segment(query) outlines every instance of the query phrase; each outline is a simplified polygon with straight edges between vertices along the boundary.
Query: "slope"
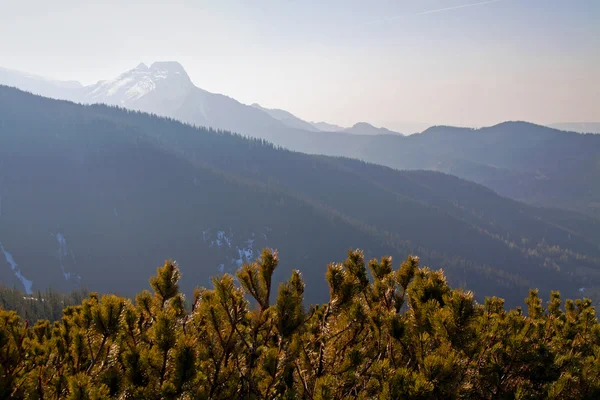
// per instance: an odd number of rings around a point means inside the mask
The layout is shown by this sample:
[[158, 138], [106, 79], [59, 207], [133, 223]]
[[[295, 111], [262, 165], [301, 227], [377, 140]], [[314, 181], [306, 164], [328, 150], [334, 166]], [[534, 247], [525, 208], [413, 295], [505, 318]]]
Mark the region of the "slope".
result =
[[299, 118], [287, 111], [279, 109], [271, 109], [265, 108], [254, 102], [251, 106], [264, 112], [268, 114], [277, 120], [282, 122], [286, 125], [291, 128], [300, 129], [308, 131], [321, 131], [317, 127]]
[[549, 127], [556, 129], [581, 133], [600, 133], [600, 122], [565, 122], [561, 123], [557, 123], [549, 125]]
[[[418, 171], [398, 171], [349, 159], [313, 156], [286, 151], [268, 151], [261, 147], [244, 148], [230, 143], [221, 143], [217, 151], [206, 136], [183, 130], [177, 135], [165, 135], [155, 130], [153, 135], [193, 160], [198, 160], [234, 174], [286, 189], [290, 193], [338, 212], [378, 231], [395, 241], [399, 241], [428, 260], [435, 256], [437, 264], [443, 266], [451, 277], [470, 287], [483, 287], [485, 279], [500, 280], [511, 289], [496, 289], [509, 294], [514, 289], [526, 295], [526, 286], [555, 287], [568, 274], [577, 288], [594, 286], [588, 278], [595, 275], [592, 268], [597, 268], [600, 225], [595, 221], [574, 213], [536, 208], [504, 198], [483, 187], [448, 175]], [[145, 129], [149, 131], [153, 128], [148, 124]]]
[[375, 128], [352, 130], [363, 134], [350, 135], [346, 132], [329, 132], [326, 136], [314, 129], [326, 129], [327, 125], [315, 128], [284, 110], [267, 110], [242, 104], [229, 97], [205, 91], [194, 86], [182, 66], [175, 62], [156, 62], [149, 67], [142, 64], [114, 79], [79, 89], [72, 85], [38, 79], [22, 79], [27, 75], [0, 69], [0, 81], [47, 96], [87, 103], [102, 102], [174, 118], [195, 125], [233, 131], [250, 136], [265, 139], [277, 145], [308, 153], [352, 157], [401, 169], [427, 169], [449, 173], [488, 186], [502, 195], [535, 205], [567, 209], [600, 218], [600, 186], [596, 184], [600, 179], [600, 136], [582, 135], [526, 123], [505, 123], [482, 129], [459, 128], [439, 126], [405, 138], [398, 135], [372, 135], [390, 131]]
[[[487, 186], [505, 196], [536, 205], [573, 210], [600, 217], [600, 186], [593, 183], [600, 181], [600, 137], [588, 135], [582, 136], [528, 123], [512, 122], [475, 130], [470, 128], [436, 127], [406, 138], [385, 129], [379, 129], [365, 123], [360, 123], [343, 131], [324, 135], [311, 129], [312, 126], [283, 110], [269, 110], [244, 105], [226, 96], [206, 92], [194, 86], [180, 64], [163, 62], [135, 69], [108, 83], [101, 83], [87, 90], [86, 95], [79, 100], [86, 102], [104, 102], [175, 118], [192, 124], [233, 131], [267, 140], [293, 150], [316, 154], [352, 157], [401, 169], [425, 169], [446, 172]], [[123, 91], [131, 85], [135, 88], [150, 86], [152, 90], [144, 91], [138, 89]], [[100, 97], [89, 95], [98, 92], [106, 94]]]
[[364, 122], [359, 122], [349, 128], [344, 129], [344, 132], [349, 133], [363, 135], [402, 135], [401, 133], [392, 131], [382, 127], [378, 128], [368, 123]]
[[395, 137], [378, 138], [362, 149], [362, 158], [401, 169], [428, 169], [446, 172], [488, 186], [502, 195], [536, 205], [581, 211], [596, 217], [600, 215], [600, 136], [573, 133], [522, 122], [508, 122], [487, 128], [477, 129], [442, 127], [431, 128], [421, 134], [400, 138]]
[[[102, 292], [112, 291], [129, 295], [146, 285], [146, 276], [167, 257], [178, 259], [184, 274], [183, 289], [189, 293], [193, 284], [209, 284], [209, 277], [221, 272], [236, 269], [241, 263], [254, 259], [262, 247], [274, 247], [293, 255], [278, 273], [285, 277], [293, 267], [302, 269], [308, 279], [322, 279], [329, 251], [342, 256], [350, 246], [364, 243], [368, 251], [400, 254], [394, 246], [386, 245], [374, 235], [358, 228], [339, 217], [270, 187], [232, 176], [188, 160], [162, 145], [144, 130], [144, 122], [176, 135], [178, 129], [189, 130], [217, 143], [230, 139], [242, 146], [270, 149], [269, 145], [191, 128], [176, 122], [101, 106], [82, 106], [38, 97], [0, 86], [0, 240], [5, 255], [0, 260], [0, 279], [11, 286], [15, 285], [31, 292], [48, 287], [64, 291], [80, 285]], [[309, 294], [314, 298], [327, 294], [324, 286]], [[320, 265], [321, 269], [310, 269], [310, 265]]]
[[70, 99], [78, 93], [82, 86], [79, 82], [73, 81], [59, 81], [0, 67], [0, 84], [17, 88], [41, 95], [59, 99]]
[[[597, 286], [600, 251], [598, 243], [600, 228], [594, 222], [571, 213], [556, 213], [508, 200], [479, 185], [439, 173], [416, 171], [399, 171], [350, 159], [307, 155], [274, 148], [267, 143], [194, 127], [171, 120], [104, 106], [83, 106], [41, 98], [2, 86], [0, 116], [0, 195], [2, 199], [0, 239], [6, 251], [11, 253], [22, 276], [33, 281], [34, 290], [41, 285], [69, 287], [79, 281], [92, 289], [130, 291], [139, 288], [147, 272], [164, 258], [173, 257], [181, 262], [185, 276], [198, 283], [217, 271], [231, 269], [255, 256], [264, 245], [286, 251], [288, 260], [280, 272], [285, 275], [293, 267], [301, 269], [307, 279], [320, 278], [332, 251], [337, 254], [354, 247], [366, 248], [368, 255], [387, 253], [401, 260], [408, 251], [421, 256], [424, 261], [444, 268], [452, 281], [485, 294], [500, 294], [513, 303], [521, 301], [529, 287], [558, 288], [571, 296], [582, 286], [589, 291]], [[8, 264], [1, 272], [2, 278], [16, 280]], [[322, 299], [327, 294], [317, 287], [312, 299]]]

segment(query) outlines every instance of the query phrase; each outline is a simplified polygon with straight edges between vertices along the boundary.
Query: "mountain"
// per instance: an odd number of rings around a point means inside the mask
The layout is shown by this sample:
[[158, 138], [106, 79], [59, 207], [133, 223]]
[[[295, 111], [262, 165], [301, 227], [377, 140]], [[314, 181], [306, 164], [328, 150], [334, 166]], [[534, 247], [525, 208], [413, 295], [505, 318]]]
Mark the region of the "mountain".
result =
[[567, 122], [563, 123], [557, 123], [548, 126], [557, 129], [581, 133], [596, 133], [596, 134], [600, 133], [600, 122], [586, 122], [572, 123]]
[[229, 130], [251, 135], [258, 131], [270, 133], [288, 129], [287, 125], [256, 108], [242, 104], [227, 96], [211, 93], [196, 87], [192, 82], [182, 66], [176, 62], [156, 62], [148, 67], [143, 64], [111, 80], [101, 82], [85, 88], [76, 100], [85, 103], [103, 103], [171, 117], [194, 125], [211, 127], [216, 129]]
[[378, 137], [360, 150], [359, 158], [402, 169], [424, 169], [445, 172], [485, 185], [505, 196], [539, 206], [554, 207], [580, 211], [600, 218], [600, 136], [572, 133], [523, 122], [506, 122], [495, 126], [478, 129], [447, 127], [433, 127], [420, 134], [403, 137]]
[[449, 173], [484, 185], [507, 197], [539, 206], [568, 209], [600, 219], [600, 163], [600, 136], [571, 133], [523, 122], [509, 122], [479, 129], [436, 126], [414, 135], [371, 134], [388, 132], [360, 123], [349, 129], [361, 133], [349, 135], [347, 131], [324, 133], [292, 127], [304, 122], [281, 110], [274, 111], [277, 119], [262, 109], [242, 104], [227, 96], [208, 92], [194, 86], [182, 66], [175, 62], [156, 62], [149, 67], [143, 64], [114, 79], [83, 88], [62, 88], [56, 86], [43, 95], [86, 103], [103, 102], [172, 118], [198, 126], [206, 126], [267, 140], [279, 146], [307, 153], [355, 158], [400, 169], [424, 169]]
[[[276, 152], [271, 146], [258, 141], [191, 127], [174, 121], [105, 106], [84, 106], [37, 97], [6, 87], [0, 87], [0, 251], [0, 280], [10, 286], [17, 285], [29, 293], [45, 287], [66, 290], [82, 285], [98, 291], [131, 294], [146, 284], [146, 274], [170, 256], [178, 260], [185, 275], [183, 288], [189, 292], [195, 284], [209, 285], [209, 276], [234, 269], [257, 256], [261, 248], [269, 246], [293, 253], [290, 264], [283, 266], [282, 273], [288, 273], [291, 268], [326, 263], [324, 253], [330, 251], [342, 255], [354, 243], [365, 243], [367, 247], [389, 253], [394, 250], [368, 232], [356, 228], [342, 218], [270, 186], [225, 172], [204, 161], [201, 152], [198, 160], [186, 157], [169, 142], [184, 144], [190, 135], [197, 136], [203, 152], [211, 152], [232, 162], [255, 148]], [[323, 271], [314, 271], [319, 278]]]
[[[149, 67], [142, 63], [134, 69], [126, 72], [115, 79], [100, 82], [84, 89], [82, 94], [75, 98], [64, 98], [87, 103], [104, 103], [171, 117], [196, 125], [237, 132], [278, 142], [288, 147], [294, 140], [285, 140], [286, 136], [301, 135], [305, 132], [318, 132], [323, 130], [285, 110], [265, 108], [256, 103], [249, 106], [223, 95], [211, 93], [194, 86], [181, 64], [174, 62], [155, 62]], [[346, 129], [327, 124], [326, 127], [334, 127], [333, 131], [343, 131], [349, 133], [366, 135], [383, 134], [398, 134], [383, 128], [376, 128], [369, 124], [363, 122]]]
[[48, 80], [31, 80], [20, 78], [26, 74], [10, 72], [0, 75], [0, 84], [17, 87], [21, 89], [52, 98], [68, 100], [87, 104], [100, 103], [119, 106], [178, 119], [194, 125], [211, 127], [215, 129], [230, 130], [257, 137], [260, 131], [261, 135], [271, 138], [279, 132], [290, 130], [288, 126], [259, 109], [243, 104], [227, 96], [211, 93], [195, 86], [182, 66], [176, 62], [156, 62], [148, 66], [142, 63], [135, 68], [124, 73], [115, 78], [84, 87], [63, 87], [66, 85]]
[[299, 129], [310, 131], [319, 131], [319, 129], [309, 123], [284, 110], [278, 109], [269, 109], [261, 107], [259, 104], [255, 103], [251, 106], [265, 112], [277, 120], [282, 122], [289, 127]]
[[76, 90], [83, 87], [78, 81], [61, 81], [44, 78], [36, 75], [21, 72], [0, 67], [0, 84], [14, 87], [37, 94], [55, 98], [63, 98], [67, 99], [76, 95]]
[[[325, 123], [311, 123], [303, 120], [284, 110], [264, 108], [257, 104], [249, 106], [223, 95], [208, 92], [195, 86], [182, 65], [176, 62], [156, 62], [148, 66], [143, 63], [113, 79], [101, 81], [93, 85], [83, 87], [77, 82], [66, 82], [54, 81], [14, 71], [0, 69], [0, 84], [14, 87], [48, 97], [86, 103], [104, 103], [175, 118], [192, 124], [225, 130], [230, 130], [257, 137], [290, 143], [283, 138], [287, 136], [303, 135], [303, 131], [315, 132], [324, 131], [343, 131], [345, 128]], [[348, 133], [363, 134], [385, 134], [394, 133], [383, 128], [379, 129], [365, 123], [360, 123], [348, 129]]]
[[346, 128], [324, 122], [320, 122], [316, 123], [312, 122], [307, 122], [284, 110], [278, 109], [267, 109], [255, 103], [252, 106], [265, 112], [277, 120], [282, 122], [287, 126], [291, 128], [316, 132], [320, 131], [325, 132], [341, 132], [360, 135], [387, 135], [391, 134], [398, 135], [402, 135], [401, 133], [395, 132], [383, 127], [379, 128], [365, 122], [361, 122], [357, 123], [350, 128]]
[[101, 81], [94, 85], [83, 88], [79, 99], [87, 103], [99, 103], [112, 104], [134, 109], [143, 109], [149, 112], [168, 115], [179, 110], [186, 98], [192, 94], [195, 88], [186, 72], [179, 63], [169, 62], [156, 62], [149, 67], [142, 63], [135, 68], [111, 80]]
[[[208, 93], [193, 86], [182, 67], [176, 63], [155, 63], [149, 69], [158, 77], [151, 80], [163, 79], [170, 83], [163, 88], [158, 82], [153, 92], [124, 105], [130, 108], [164, 115], [194, 124], [214, 127], [268, 140], [280, 146], [308, 153], [352, 157], [400, 169], [422, 169], [446, 172], [484, 185], [505, 196], [539, 206], [561, 208], [582, 212], [600, 219], [600, 163], [600, 136], [582, 135], [522, 122], [509, 122], [479, 129], [438, 126], [430, 128], [419, 134], [406, 137], [382, 128], [378, 129], [366, 123], [360, 123], [343, 131], [326, 135], [300, 128], [303, 121], [283, 112], [276, 118], [259, 109], [241, 104], [225, 96]], [[177, 72], [183, 77], [184, 95], [177, 89], [166, 89], [179, 87]], [[105, 97], [101, 99], [111, 104], [121, 104]], [[86, 102], [100, 101], [87, 95]], [[122, 78], [110, 88], [121, 85]]]
[[355, 134], [364, 135], [403, 135], [400, 133], [391, 131], [385, 128], [378, 128], [368, 123], [364, 122], [360, 122], [349, 128], [344, 129], [344, 132]]
[[333, 124], [329, 123], [321, 121], [323, 122], [310, 122], [310, 124], [316, 128], [321, 131], [334, 132], [343, 131], [341, 130], [347, 129], [346, 128]]
[[582, 287], [593, 297], [600, 278], [600, 224], [572, 212], [536, 208], [500, 196], [485, 187], [441, 173], [421, 171], [401, 171], [346, 158], [310, 155], [284, 150], [263, 141], [191, 126], [170, 119], [102, 105], [87, 106], [38, 97], [12, 88], [0, 87], [0, 241], [5, 263], [0, 263], [0, 279], [10, 286], [17, 285], [30, 292], [47, 287], [65, 290], [82, 285], [95, 291], [131, 294], [146, 286], [146, 278], [166, 257], [178, 260], [183, 273], [182, 289], [189, 292], [194, 284], [209, 284], [208, 276], [232, 270], [255, 257], [262, 247], [278, 248], [286, 256], [275, 276], [278, 281], [288, 276], [292, 267], [301, 270], [307, 282], [314, 282], [306, 296], [310, 303], [326, 299], [328, 290], [322, 278], [327, 263], [350, 248], [364, 248], [367, 258], [388, 254], [401, 261], [408, 253], [419, 255], [423, 263], [443, 268], [452, 282], [485, 295], [493, 294], [506, 297], [509, 304], [521, 303], [530, 287], [561, 289], [566, 296], [577, 295]]

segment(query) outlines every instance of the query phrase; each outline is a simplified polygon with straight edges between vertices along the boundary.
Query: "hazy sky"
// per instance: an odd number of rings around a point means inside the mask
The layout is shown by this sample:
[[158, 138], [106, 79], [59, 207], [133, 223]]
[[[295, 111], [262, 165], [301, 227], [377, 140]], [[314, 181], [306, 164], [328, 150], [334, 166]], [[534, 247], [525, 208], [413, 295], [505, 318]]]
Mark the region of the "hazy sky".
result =
[[0, 0], [0, 66], [61, 79], [76, 79], [86, 84], [113, 77], [143, 61], [174, 60], [182, 63], [197, 86], [233, 97], [242, 102], [286, 109], [307, 120], [323, 120], [348, 126], [359, 120], [399, 129], [402, 121], [481, 126], [508, 120], [526, 120], [538, 123], [600, 121], [600, 0], [390, 0], [386, 1], [322, 0], [244, 0], [148, 1], [106, 0], [94, 3], [83, 0]]

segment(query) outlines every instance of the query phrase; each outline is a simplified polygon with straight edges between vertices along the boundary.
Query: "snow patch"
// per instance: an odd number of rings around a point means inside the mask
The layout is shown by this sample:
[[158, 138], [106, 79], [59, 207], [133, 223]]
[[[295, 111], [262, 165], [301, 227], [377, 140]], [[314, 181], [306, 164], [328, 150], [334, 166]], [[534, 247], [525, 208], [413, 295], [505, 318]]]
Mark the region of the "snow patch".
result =
[[240, 268], [244, 263], [248, 263], [253, 260], [254, 252], [254, 239], [250, 239], [246, 241], [246, 246], [242, 248], [237, 247], [238, 258], [233, 260], [236, 265]]
[[227, 245], [227, 247], [231, 248], [231, 240], [226, 236], [224, 231], [218, 231], [217, 234], [216, 245], [220, 248], [225, 245]]
[[60, 232], [56, 234], [56, 238], [59, 246], [58, 250], [58, 254], [61, 270], [64, 277], [66, 281], [70, 281], [72, 278], [76, 278], [80, 279], [80, 277], [69, 272], [66, 272], [64, 265], [64, 259], [70, 254], [74, 261], [74, 255], [72, 251], [69, 252], [66, 239], [64, 235]]
[[63, 258], [67, 256], [67, 247], [66, 240], [64, 236], [64, 235], [59, 232], [56, 236], [57, 241], [59, 246], [58, 250], [58, 254], [61, 270], [66, 281], [70, 280], [71, 276], [71, 274], [66, 272], [64, 267]]
[[2, 244], [0, 242], [0, 249], [4, 254], [6, 260], [15, 274], [16, 277], [20, 280], [24, 287], [27, 294], [32, 295], [32, 281], [27, 279], [23, 276], [18, 268], [17, 269], [18, 265], [15, 261], [11, 253], [5, 250]]
[[[32, 296], [23, 296], [23, 299], [26, 300], [34, 301], [38, 301], [38, 298], [36, 298]], [[45, 299], [43, 298], [40, 300], [43, 302], [45, 302]]]
[[[267, 232], [271, 232], [273, 230], [269, 227], [265, 227], [265, 231]], [[263, 238], [266, 240], [268, 240], [268, 237], [266, 233], [263, 233]]]
[[141, 98], [152, 91], [156, 88], [156, 84], [154, 82], [150, 77], [146, 76], [131, 87], [125, 92], [125, 100], [137, 100]]
[[109, 97], [115, 95], [120, 89], [128, 84], [134, 80], [134, 77], [121, 75], [117, 78], [113, 80], [104, 81], [99, 84], [90, 94], [92, 98], [99, 97], [104, 95]]
[[[260, 255], [260, 251], [256, 251], [255, 247], [264, 245], [263, 237], [267, 239], [267, 232], [271, 232], [271, 228], [265, 227], [264, 230], [265, 233], [258, 233], [252, 232], [247, 240], [240, 240], [233, 232], [230, 228], [228, 235], [225, 230], [215, 230], [216, 234], [212, 234], [211, 229], [202, 230], [202, 241], [211, 248], [220, 249], [219, 253], [231, 249], [231, 253], [229, 253], [225, 264], [217, 264], [218, 269], [221, 273], [230, 266], [239, 268], [244, 264], [253, 262], [256, 257]], [[261, 242], [258, 245], [257, 241]]]
[[206, 111], [205, 105], [205, 101], [203, 98], [202, 100], [198, 105], [198, 110], [200, 114], [204, 119], [204, 120], [208, 120], [208, 117]]
[[100, 81], [94, 85], [86, 88], [85, 102], [104, 102], [119, 105], [123, 107], [130, 107], [135, 104], [141, 99], [160, 88], [165, 91], [163, 97], [168, 98], [172, 100], [182, 98], [193, 85], [181, 65], [177, 63], [159, 63], [152, 64], [151, 68], [142, 63], [135, 68], [126, 72], [111, 80]]

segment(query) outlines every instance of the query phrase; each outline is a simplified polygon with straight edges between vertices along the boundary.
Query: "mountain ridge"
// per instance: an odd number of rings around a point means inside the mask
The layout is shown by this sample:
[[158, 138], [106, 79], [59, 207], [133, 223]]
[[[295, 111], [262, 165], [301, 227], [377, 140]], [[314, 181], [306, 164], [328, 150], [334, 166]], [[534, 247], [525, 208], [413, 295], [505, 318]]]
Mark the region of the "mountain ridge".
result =
[[277, 120], [281, 121], [289, 127], [294, 128], [317, 132], [321, 131], [313, 125], [297, 117], [291, 113], [287, 111], [280, 109], [272, 109], [261, 107], [258, 103], [254, 103], [250, 106], [265, 112]]
[[[534, 280], [541, 289], [559, 288], [569, 295], [585, 286], [592, 294], [600, 279], [594, 271], [600, 268], [600, 226], [574, 213], [550, 212], [507, 199], [480, 185], [437, 172], [401, 171], [347, 158], [309, 155], [278, 148], [264, 141], [187, 125], [174, 120], [104, 105], [83, 105], [42, 98], [0, 85], [0, 157], [10, 169], [0, 167], [0, 194], [3, 208], [0, 241], [18, 265], [21, 275], [33, 281], [32, 291], [42, 284], [70, 288], [67, 276], [79, 276], [93, 290], [121, 292], [139, 287], [150, 268], [168, 256], [177, 259], [190, 281], [199, 282], [218, 271], [225, 272], [250, 259], [262, 247], [274, 247], [289, 255], [280, 272], [287, 275], [291, 268], [299, 268], [309, 281], [322, 277], [323, 271], [311, 266], [328, 264], [326, 257], [360, 246], [369, 255], [389, 254], [403, 259], [409, 252], [446, 270], [452, 281], [481, 292], [502, 295], [514, 304], [520, 302]], [[14, 282], [14, 273], [8, 264], [0, 270], [3, 282]], [[318, 286], [309, 298], [323, 299], [325, 287]]]
[[[600, 178], [600, 167], [597, 162], [600, 155], [600, 136], [562, 133], [555, 129], [533, 124], [517, 123], [503, 123], [479, 129], [436, 126], [410, 136], [349, 134], [343, 131], [322, 133], [318, 131], [293, 128], [263, 110], [243, 104], [227, 96], [210, 93], [193, 85], [184, 77], [173, 73], [175, 84], [164, 87], [158, 77], [157, 84], [135, 85], [131, 82], [119, 83], [113, 93], [130, 94], [126, 99], [111, 95], [107, 96], [110, 84], [100, 83], [94, 87], [98, 96], [94, 99], [84, 96], [77, 90], [63, 90], [65, 99], [86, 103], [99, 101], [172, 118], [198, 126], [207, 126], [267, 140], [279, 146], [306, 153], [349, 157], [368, 161], [398, 169], [424, 169], [449, 173], [484, 185], [505, 196], [534, 205], [578, 211], [600, 219], [600, 190], [596, 183]], [[557, 160], [567, 164], [567, 168], [557, 168]], [[296, 118], [293, 114], [280, 110], [286, 116]], [[150, 72], [140, 71], [141, 76], [148, 76]], [[297, 119], [296, 124], [307, 122]], [[182, 68], [177, 62], [177, 69]]]
[[547, 125], [552, 128], [568, 131], [571, 131], [581, 133], [591, 133], [600, 134], [600, 122], [579, 122], [575, 123], [571, 122], [561, 122], [563, 123], [558, 123]]
[[351, 127], [344, 129], [344, 132], [355, 134], [368, 135], [404, 135], [401, 133], [392, 131], [386, 128], [382, 127], [378, 128], [366, 122], [358, 122]]
[[[102, 80], [84, 87], [80, 85], [74, 90], [60, 92], [59, 88], [52, 90], [41, 88], [31, 90], [31, 86], [10, 84], [11, 78], [0, 75], [0, 84], [6, 84], [30, 91], [35, 94], [83, 103], [101, 102], [177, 118], [193, 124], [239, 132], [259, 137], [266, 126], [271, 131], [292, 129], [316, 132], [329, 130], [318, 128], [319, 124], [302, 120], [286, 110], [264, 108], [256, 103], [249, 105], [244, 104], [227, 95], [209, 92], [194, 85], [183, 66], [178, 61], [157, 61], [148, 66], [142, 62], [135, 68], [129, 70], [112, 79]], [[184, 78], [174, 84], [180, 87], [159, 104], [153, 104], [154, 99], [143, 100], [145, 96], [152, 95], [153, 90], [160, 90], [158, 81], [172, 79], [178, 75]], [[234, 114], [245, 114], [249, 117], [242, 123], [228, 122], [220, 117], [209, 118], [201, 105], [207, 102], [218, 105], [216, 112], [220, 114], [230, 109], [230, 118], [234, 119]], [[257, 114], [251, 117], [252, 109], [263, 111], [273, 119], [270, 123], [256, 122], [265, 119]], [[334, 131], [341, 131], [347, 129], [351, 133], [359, 134], [362, 132], [354, 132], [352, 128], [345, 128], [330, 124], [320, 123]], [[198, 95], [189, 95], [195, 92], [202, 93], [203, 101], [197, 99]], [[26, 74], [18, 71], [12, 71], [16, 76]], [[195, 116], [191, 108], [197, 107]], [[267, 138], [273, 139], [275, 132]], [[185, 101], [190, 101], [186, 108]], [[175, 101], [176, 106], [169, 103]], [[388, 133], [383, 130], [379, 133]]]
[[322, 131], [327, 131], [336, 132], [344, 130], [345, 128], [341, 126], [334, 124], [328, 123], [323, 121], [317, 122], [309, 121], [310, 124], [316, 128]]

